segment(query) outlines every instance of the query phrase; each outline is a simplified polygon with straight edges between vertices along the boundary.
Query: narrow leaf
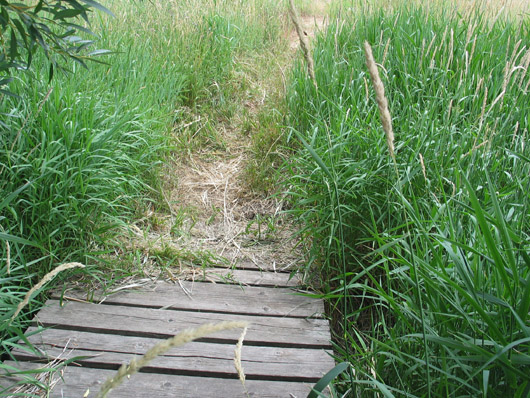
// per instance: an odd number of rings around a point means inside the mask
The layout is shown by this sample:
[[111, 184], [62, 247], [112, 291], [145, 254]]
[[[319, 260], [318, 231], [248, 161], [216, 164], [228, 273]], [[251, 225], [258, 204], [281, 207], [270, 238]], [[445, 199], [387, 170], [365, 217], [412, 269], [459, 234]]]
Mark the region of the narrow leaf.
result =
[[81, 0], [85, 3], [92, 7], [104, 12], [113, 17], [115, 17], [115, 15], [108, 9], [102, 5], [92, 0]]
[[322, 377], [315, 385], [312, 390], [306, 398], [317, 398], [330, 383], [337, 377], [347, 369], [351, 365], [347, 362], [342, 362], [337, 365]]
[[0, 240], [3, 240], [21, 244], [37, 247], [41, 247], [38, 244], [27, 240], [7, 233], [1, 232], [0, 233]]
[[85, 12], [84, 10], [74, 9], [65, 9], [67, 10], [62, 10], [58, 12], [54, 15], [54, 19], [57, 20], [63, 20], [69, 18], [74, 18]]
[[87, 54], [89, 56], [97, 56], [102, 55], [109, 54], [113, 53], [111, 52], [113, 51], [102, 49], [98, 50], [95, 50]]
[[11, 36], [9, 52], [10, 58], [13, 60], [17, 57], [18, 53], [18, 49], [17, 40], [15, 32], [15, 31], [12, 27], [11, 32]]
[[[5, 197], [0, 203], [0, 210], [7, 206], [17, 195], [31, 185], [31, 182], [27, 182], [27, 183], [18, 188]], [[0, 84], [1, 86], [1, 81]]]
[[299, 132], [295, 130], [295, 133], [304, 146], [310, 153], [312, 157], [320, 167], [328, 176], [329, 178], [333, 178], [332, 174], [327, 166], [326, 166], [321, 158], [311, 146], [310, 144], [306, 142]]

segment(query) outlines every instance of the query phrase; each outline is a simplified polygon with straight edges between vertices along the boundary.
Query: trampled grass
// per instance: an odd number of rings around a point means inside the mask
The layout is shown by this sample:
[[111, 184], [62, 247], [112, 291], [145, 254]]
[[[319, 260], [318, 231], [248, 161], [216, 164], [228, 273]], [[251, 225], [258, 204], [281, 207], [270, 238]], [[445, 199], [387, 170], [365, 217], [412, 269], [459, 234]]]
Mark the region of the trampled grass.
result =
[[[354, 369], [342, 387], [353, 396], [512, 396], [525, 397], [530, 389], [529, 366], [530, 351], [529, 316], [530, 283], [529, 232], [529, 162], [527, 145], [530, 108], [528, 99], [530, 51], [528, 18], [508, 19], [499, 15], [494, 21], [481, 11], [461, 13], [410, 6], [399, 6], [386, 9], [359, 8], [342, 11], [315, 44], [314, 59], [318, 89], [311, 83], [302, 64], [295, 68], [289, 93], [289, 121], [294, 137], [302, 138], [304, 146], [290, 164], [293, 211], [307, 226], [302, 235], [312, 242], [309, 272], [318, 274], [335, 316], [338, 355], [350, 361]], [[395, 166], [388, 150], [364, 56], [363, 43], [366, 39], [372, 46], [389, 103], [395, 135]]]

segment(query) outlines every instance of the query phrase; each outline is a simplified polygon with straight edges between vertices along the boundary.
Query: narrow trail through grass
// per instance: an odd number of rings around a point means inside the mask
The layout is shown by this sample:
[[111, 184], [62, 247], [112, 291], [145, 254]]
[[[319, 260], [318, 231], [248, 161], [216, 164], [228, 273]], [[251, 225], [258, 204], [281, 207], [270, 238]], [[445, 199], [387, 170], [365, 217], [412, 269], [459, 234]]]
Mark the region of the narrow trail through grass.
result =
[[[297, 54], [297, 40], [285, 8], [273, 2], [259, 1], [238, 4], [239, 10], [229, 9], [225, 3], [204, 2], [204, 9], [196, 9], [178, 2], [155, 2], [149, 7], [139, 3], [132, 6], [108, 0], [115, 7], [116, 19], [99, 19], [107, 47], [116, 48], [119, 53], [113, 64], [99, 66], [90, 73], [108, 76], [109, 84], [93, 90], [92, 98], [110, 98], [122, 104], [130, 104], [129, 96], [137, 101], [134, 111], [153, 110], [145, 130], [161, 137], [156, 148], [147, 143], [141, 148], [155, 160], [146, 163], [147, 180], [132, 201], [123, 206], [129, 213], [117, 222], [110, 223], [110, 233], [102, 232], [102, 240], [92, 242], [80, 262], [87, 264], [87, 272], [66, 280], [60, 300], [88, 303], [97, 290], [106, 295], [143, 286], [156, 279], [173, 281], [172, 290], [194, 299], [191, 310], [225, 314], [226, 308], [210, 310], [209, 301], [197, 296], [200, 285], [212, 295], [213, 284], [189, 283], [182, 280], [240, 283], [251, 286], [243, 293], [238, 287], [223, 285], [222, 305], [231, 300], [246, 311], [252, 288], [262, 288], [276, 298], [270, 302], [286, 302], [291, 287], [300, 285], [283, 272], [296, 269], [305, 258], [293, 237], [296, 227], [283, 211], [285, 198], [278, 192], [276, 171], [284, 162], [286, 95], [291, 65]], [[311, 38], [324, 23], [327, 2], [322, 0], [316, 8], [314, 4], [305, 5], [303, 17], [304, 31]], [[295, 317], [299, 308], [307, 307], [307, 303], [295, 303], [280, 319]], [[324, 311], [321, 302], [301, 297], [318, 305], [318, 310], [310, 309], [303, 318], [310, 318]], [[43, 293], [40, 306], [27, 307], [36, 314], [51, 305]], [[322, 352], [324, 365], [314, 376], [319, 378], [332, 364], [332, 360]], [[325, 346], [330, 345], [327, 321], [323, 320]], [[259, 297], [263, 312], [274, 311], [274, 305], [265, 303]], [[67, 108], [71, 102], [55, 100], [57, 109]], [[172, 27], [171, 23], [183, 17], [188, 23]], [[19, 322], [30, 324], [33, 314], [28, 310], [27, 317]], [[70, 88], [72, 98], [77, 96], [78, 84]], [[37, 387], [31, 382], [21, 387], [35, 391]], [[135, 119], [128, 129], [141, 129]], [[81, 298], [75, 298], [76, 287], [82, 288]], [[112, 190], [111, 180], [105, 180], [104, 186]], [[132, 88], [127, 82], [129, 78], [137, 84]], [[79, 152], [87, 154], [88, 148], [80, 147]], [[260, 274], [256, 269], [274, 272]], [[32, 359], [24, 358], [21, 362], [28, 364]], [[16, 330], [19, 338], [26, 332]], [[275, 23], [269, 24], [264, 13]], [[122, 181], [130, 180], [125, 172]], [[31, 300], [23, 300], [23, 307]]]
[[[289, 20], [282, 41], [272, 54], [254, 54], [237, 59], [232, 84], [237, 87], [236, 93], [217, 109], [190, 114], [174, 130], [177, 150], [167, 159], [162, 176], [163, 207], [147, 209], [143, 216], [132, 226], [133, 237], [123, 242], [124, 252], [116, 253], [123, 257], [125, 250], [141, 251], [141, 261], [145, 275], [174, 279], [183, 275], [191, 278], [208, 277], [208, 267], [246, 267], [280, 271], [292, 270], [303, 260], [303, 256], [296, 246], [297, 242], [291, 239], [295, 228], [282, 213], [284, 203], [281, 195], [273, 195], [275, 179], [272, 168], [283, 161], [280, 147], [284, 133], [282, 129], [286, 74], [298, 48], [298, 38]], [[321, 1], [310, 6], [302, 16], [303, 31], [312, 39], [317, 29], [323, 29], [328, 1]], [[279, 160], [274, 165], [273, 156]]]

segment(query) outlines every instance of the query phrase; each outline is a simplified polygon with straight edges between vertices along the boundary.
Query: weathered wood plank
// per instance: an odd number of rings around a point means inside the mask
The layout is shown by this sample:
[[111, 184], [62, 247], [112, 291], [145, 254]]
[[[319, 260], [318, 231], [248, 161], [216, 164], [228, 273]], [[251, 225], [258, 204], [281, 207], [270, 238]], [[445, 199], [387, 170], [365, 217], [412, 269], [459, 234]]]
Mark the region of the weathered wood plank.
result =
[[[136, 355], [143, 355], [151, 347], [163, 340], [159, 339], [99, 334], [67, 330], [50, 329], [32, 335], [27, 339], [42, 352], [42, 356], [36, 356], [23, 350], [13, 350], [13, 356], [24, 361], [56, 357], [69, 358], [77, 356], [92, 356], [77, 362], [92, 367], [117, 367], [124, 362], [128, 362]], [[323, 349], [312, 349], [248, 346], [244, 345], [242, 351], [242, 363], [247, 379], [259, 379], [315, 382], [335, 365], [333, 360]], [[205, 375], [238, 378], [233, 363], [235, 345], [192, 342], [171, 350], [148, 365], [151, 372], [160, 373]], [[33, 327], [28, 330], [29, 335], [37, 329]]]
[[220, 262], [216, 263], [214, 266], [218, 268], [236, 268], [242, 270], [251, 270], [266, 271], [282, 273], [287, 273], [287, 274], [296, 269], [297, 264], [278, 264], [274, 261], [268, 262], [262, 260], [258, 261], [254, 261], [248, 258], [240, 259], [234, 264], [227, 264]]
[[204, 270], [200, 270], [195, 273], [186, 275], [186, 280], [213, 282], [229, 284], [240, 284], [244, 286], [287, 287], [297, 287], [301, 285], [301, 279], [296, 275], [291, 277], [289, 273], [271, 272], [255, 270], [249, 270], [221, 268], [209, 268]]
[[[235, 379], [223, 379], [160, 374], [138, 373], [108, 394], [113, 398], [173, 398], [177, 397], [188, 398], [244, 398], [246, 395], [240, 381]], [[83, 397], [92, 398], [96, 396], [102, 383], [108, 378], [115, 375], [115, 371], [70, 366], [65, 369], [63, 377], [54, 388], [50, 394], [50, 398], [77, 397]], [[311, 389], [312, 383], [276, 382], [272, 381], [248, 380], [246, 386], [251, 397], [270, 398], [305, 398]], [[35, 369], [39, 365], [21, 362], [17, 364], [8, 361], [8, 365], [26, 369]], [[9, 379], [0, 377], [0, 385], [7, 385]], [[84, 394], [89, 390], [88, 395]]]
[[[102, 291], [96, 291], [88, 297], [86, 292], [73, 290], [65, 292], [67, 296], [83, 300], [91, 299], [98, 302], [102, 300], [109, 304], [144, 306], [150, 308], [163, 308], [254, 315], [301, 317], [322, 317], [324, 310], [322, 301], [295, 294], [293, 290], [288, 288], [246, 287], [198, 282], [181, 281], [181, 285], [164, 282], [156, 282], [149, 286], [143, 286], [141, 290], [124, 290], [106, 297]], [[59, 298], [60, 293], [56, 292], [53, 298]]]
[[[327, 321], [320, 319], [310, 319], [283, 317], [272, 317], [232, 314], [225, 314], [131, 307], [115, 305], [96, 305], [88, 303], [70, 302], [63, 307], [59, 307], [59, 302], [55, 300], [49, 300], [46, 306], [35, 316], [35, 321], [45, 326], [58, 326], [63, 329], [70, 329], [103, 333], [163, 338], [170, 337], [187, 328], [197, 327], [206, 323], [225, 321], [229, 320], [250, 322], [251, 324], [245, 340], [247, 345], [289, 346], [296, 347], [326, 348], [330, 347], [330, 335]], [[236, 341], [239, 336], [239, 331], [223, 331], [208, 339], [212, 341]]]

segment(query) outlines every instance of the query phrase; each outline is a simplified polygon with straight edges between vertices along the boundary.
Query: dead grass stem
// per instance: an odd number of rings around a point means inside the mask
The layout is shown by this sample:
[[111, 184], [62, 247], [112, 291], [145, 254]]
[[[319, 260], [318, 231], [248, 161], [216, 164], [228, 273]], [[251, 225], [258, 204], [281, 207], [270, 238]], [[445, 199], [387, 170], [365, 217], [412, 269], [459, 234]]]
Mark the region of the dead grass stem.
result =
[[47, 283], [55, 277], [56, 275], [65, 270], [78, 267], [78, 268], [82, 268], [86, 267], [83, 264], [75, 262], [67, 263], [60, 265], [50, 272], [45, 275], [40, 282], [28, 291], [23, 300], [18, 306], [10, 321], [11, 322], [17, 317], [20, 312], [29, 302], [32, 296], [35, 292], [39, 290]]
[[10, 253], [10, 245], [8, 241], [7, 240], [5, 241], [6, 245], [6, 262], [7, 274], [9, 277], [10, 273], [10, 266], [11, 262]]
[[[123, 364], [114, 376], [106, 380], [103, 384], [96, 398], [105, 398], [110, 391], [118, 386], [127, 378], [136, 373], [154, 359], [173, 348], [178, 347], [197, 339], [221, 331], [239, 328], [243, 328], [243, 333], [238, 342], [238, 347], [236, 347], [236, 367], [238, 374], [241, 370], [240, 378], [243, 383], [244, 377], [243, 370], [240, 363], [241, 357], [241, 348], [244, 336], [249, 325], [247, 322], [230, 321], [226, 322], [221, 322], [213, 324], [206, 324], [194, 329], [188, 329], [181, 332], [169, 339], [163, 341], [149, 349], [143, 356], [138, 359], [131, 360], [129, 364]], [[237, 360], [239, 350], [239, 370], [237, 367]]]
[[294, 0], [289, 0], [289, 11], [292, 21], [295, 26], [296, 31], [298, 36], [305, 60], [306, 60], [308, 73], [315, 87], [318, 88], [317, 82], [315, 76], [314, 69], [314, 65], [312, 57], [310, 53], [309, 46], [308, 42], [306, 38], [299, 19], [298, 13], [294, 4]]

